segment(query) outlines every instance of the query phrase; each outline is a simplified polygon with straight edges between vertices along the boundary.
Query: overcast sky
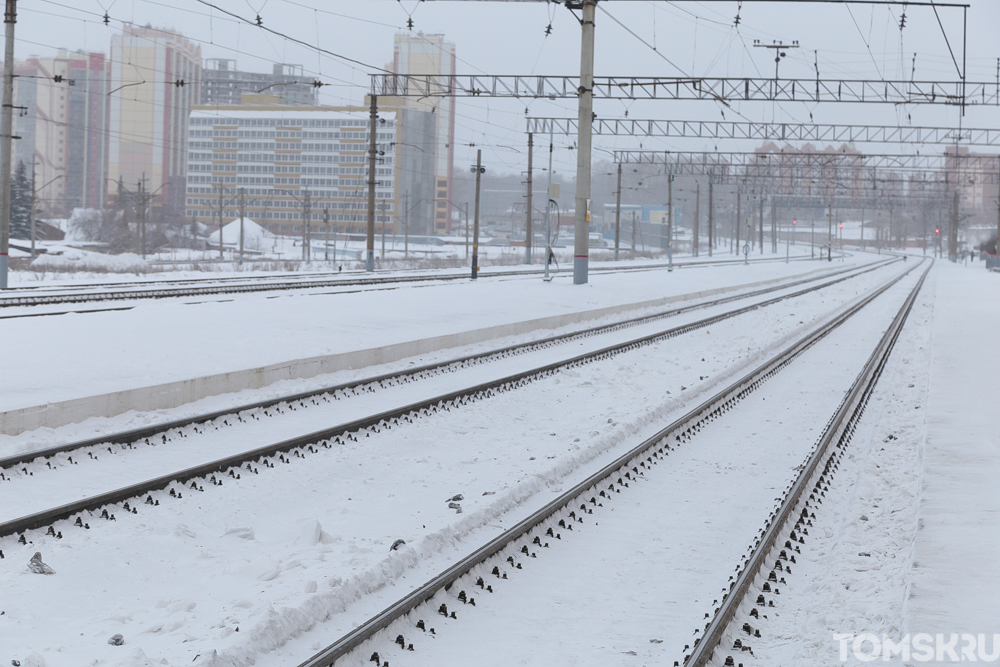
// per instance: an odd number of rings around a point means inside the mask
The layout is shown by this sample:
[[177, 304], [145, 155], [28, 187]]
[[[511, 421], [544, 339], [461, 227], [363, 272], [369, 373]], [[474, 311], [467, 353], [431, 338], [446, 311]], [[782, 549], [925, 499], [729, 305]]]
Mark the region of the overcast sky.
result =
[[[457, 45], [458, 74], [579, 74], [580, 25], [572, 12], [563, 6], [544, 2], [497, 2], [460, 0], [205, 0], [252, 22], [259, 15], [263, 24], [292, 38], [363, 63], [351, 63], [263, 31], [196, 0], [20, 0], [19, 5], [16, 57], [52, 55], [57, 48], [108, 53], [111, 36], [126, 22], [175, 29], [202, 46], [203, 57], [235, 58], [240, 69], [269, 72], [274, 62], [302, 64], [309, 76], [330, 84], [322, 90], [324, 104], [362, 104], [370, 73], [392, 61], [393, 36], [412, 19], [414, 32], [441, 33]], [[899, 29], [903, 7], [804, 3], [734, 2], [642, 0], [603, 0], [597, 13], [596, 75], [774, 77], [773, 50], [753, 47], [753, 43], [798, 40], [799, 49], [789, 49], [780, 67], [780, 78], [815, 78], [815, 59], [822, 77], [852, 79], [957, 80], [958, 73], [947, 43], [961, 67], [963, 56], [963, 10], [943, 7], [938, 10], [943, 30], [931, 7], [906, 7], [906, 27]], [[630, 102], [598, 100], [594, 108], [598, 116], [687, 120], [737, 120], [811, 122], [864, 124], [958, 126], [958, 109], [941, 105], [880, 105], [736, 103], [729, 110], [714, 102]], [[497, 172], [513, 173], [525, 170], [525, 110], [533, 116], [576, 117], [576, 100], [460, 100], [458, 104], [456, 170], [474, 161], [476, 148], [484, 148], [484, 163]], [[1000, 0], [969, 0], [966, 60], [969, 81], [998, 81]], [[642, 141], [643, 148], [686, 150], [750, 150], [753, 144], [658, 139]], [[1000, 107], [969, 108], [963, 121], [965, 127], [1000, 127]], [[572, 138], [556, 137], [556, 171], [573, 172]], [[637, 139], [597, 137], [596, 149], [638, 148]], [[937, 152], [937, 148], [895, 146], [867, 147], [868, 152]], [[535, 164], [547, 157], [539, 150]]]

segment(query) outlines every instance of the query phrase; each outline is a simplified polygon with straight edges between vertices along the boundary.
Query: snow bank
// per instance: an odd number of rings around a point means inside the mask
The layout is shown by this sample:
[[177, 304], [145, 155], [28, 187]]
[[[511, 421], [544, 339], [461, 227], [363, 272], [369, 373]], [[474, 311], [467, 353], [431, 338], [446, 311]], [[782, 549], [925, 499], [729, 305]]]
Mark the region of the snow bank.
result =
[[66, 272], [127, 273], [144, 273], [149, 271], [150, 267], [147, 261], [133, 253], [125, 253], [118, 255], [111, 255], [70, 248], [59, 255], [44, 254], [37, 257], [30, 265], [33, 270]]

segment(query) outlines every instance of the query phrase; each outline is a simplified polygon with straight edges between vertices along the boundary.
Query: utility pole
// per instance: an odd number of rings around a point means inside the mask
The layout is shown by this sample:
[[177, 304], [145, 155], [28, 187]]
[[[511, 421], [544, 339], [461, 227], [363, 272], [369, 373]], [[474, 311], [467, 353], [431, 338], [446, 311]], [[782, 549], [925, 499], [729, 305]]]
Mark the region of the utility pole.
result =
[[36, 226], [35, 217], [36, 195], [36, 172], [35, 168], [36, 164], [33, 158], [32, 169], [31, 194], [31, 200], [29, 214], [30, 225], [31, 257], [33, 260], [36, 256]]
[[740, 250], [740, 237], [742, 193], [737, 191], [736, 204], [736, 222], [734, 226], [734, 237], [736, 254], [738, 255]]
[[758, 224], [759, 238], [759, 251], [762, 256], [764, 252], [764, 194], [759, 194], [759, 214], [758, 218], [759, 226]]
[[692, 256], [697, 257], [699, 256], [699, 234], [700, 212], [700, 183], [696, 183], [696, 205], [692, 233]]
[[619, 261], [620, 229], [621, 197], [622, 165], [620, 162], [617, 167], [617, 180], [616, 203], [615, 226], [614, 249], [615, 249], [614, 256], [615, 261]]
[[479, 229], [480, 205], [480, 197], [481, 175], [486, 169], [482, 167], [481, 160], [481, 149], [477, 149], [477, 161], [473, 170], [476, 176], [476, 183], [474, 213], [474, 222], [472, 248], [471, 279], [477, 279], [478, 267], [478, 251]]
[[145, 178], [144, 173], [138, 184], [137, 192], [138, 220], [139, 234], [140, 256], [145, 260], [146, 250], [146, 229], [145, 225], [146, 219], [146, 197], [144, 185]]
[[865, 215], [864, 206], [861, 209], [861, 226], [859, 246], [862, 251], [864, 250], [864, 219]]
[[469, 244], [470, 236], [468, 208], [468, 202], [466, 202], [464, 206], [465, 228], [465, 258], [469, 260], [469, 250], [470, 242]]
[[544, 281], [550, 281], [549, 270], [549, 259], [552, 253], [550, 242], [550, 207], [552, 195], [552, 179], [553, 157], [554, 144], [553, 139], [553, 133], [550, 132], [550, 139], [548, 169], [546, 198], [545, 219], [545, 248], [544, 269]]
[[713, 181], [710, 177], [709, 184], [708, 217], [708, 252], [710, 258], [713, 254], [714, 233], [713, 204], [714, 206], [713, 191]]
[[776, 254], [778, 249], [778, 240], [777, 217], [777, 207], [775, 198], [772, 198], [770, 210], [771, 214], [771, 236], [772, 254]]
[[631, 251], [634, 257], [636, 250], [636, 212], [631, 210]]
[[959, 218], [959, 189], [956, 187], [953, 197], [952, 217], [948, 237], [948, 257], [950, 261], [957, 262], [957, 242]]
[[815, 232], [815, 220], [814, 217], [811, 221], [811, 233], [810, 237], [811, 253], [811, 259], [816, 257], [815, 256], [814, 234]]
[[673, 269], [672, 254], [674, 238], [674, 208], [672, 202], [672, 187], [674, 176], [671, 172], [668, 177], [668, 264], [668, 272], [672, 272]]
[[527, 177], [526, 224], [525, 231], [525, 264], [531, 264], [532, 258], [532, 241], [533, 191], [533, 133], [528, 133], [528, 154]]
[[325, 205], [323, 214], [324, 230], [324, 261], [329, 261], [329, 239], [330, 223], [329, 208]]
[[575, 218], [574, 269], [574, 284], [584, 284], [588, 282], [589, 257], [589, 205], [591, 193], [591, 165], [593, 109], [595, 23], [597, 0], [582, 0], [581, 66], [579, 96], [577, 169]]
[[371, 272], [375, 270], [374, 250], [375, 226], [376, 165], [377, 161], [376, 143], [378, 119], [377, 110], [377, 95], [371, 93], [370, 99], [369, 158], [368, 162], [369, 166], [368, 194], [367, 245], [366, 271]]
[[0, 285], [0, 289], [8, 289], [9, 247], [11, 220], [11, 162], [13, 130], [14, 38], [16, 18], [16, 0], [5, 0], [5, 49], [2, 106], [0, 113], [0, 221]]
[[408, 201], [409, 193], [408, 189], [404, 195], [404, 259], [408, 259], [408, 217], [409, 210]]
[[240, 223], [239, 246], [239, 254], [238, 265], [242, 265], [244, 257], [244, 230], [245, 208], [245, 191], [242, 187], [238, 189]]
[[224, 224], [223, 218], [224, 214], [224, 188], [221, 183], [218, 185], [219, 189], [219, 230], [220, 260], [224, 260], [223, 226]]
[[[302, 219], [303, 223], [303, 261], [311, 261], [311, 209], [312, 205], [311, 198], [311, 192], [307, 189], [304, 194]], [[242, 222], [241, 224], [241, 248], [242, 246]]]

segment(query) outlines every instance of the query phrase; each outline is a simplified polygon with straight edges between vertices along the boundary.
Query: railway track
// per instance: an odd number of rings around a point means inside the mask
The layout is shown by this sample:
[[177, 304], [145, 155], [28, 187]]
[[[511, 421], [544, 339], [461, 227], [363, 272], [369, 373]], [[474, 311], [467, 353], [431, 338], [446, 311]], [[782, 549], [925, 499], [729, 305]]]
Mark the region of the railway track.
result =
[[[59, 521], [76, 518], [120, 504], [118, 511], [133, 511], [140, 503], [154, 504], [151, 493], [170, 488], [171, 495], [179, 493], [185, 484], [201, 487], [209, 480], [214, 484], [220, 474], [232, 477], [286, 461], [285, 454], [303, 457], [316, 451], [387, 428], [421, 415], [458, 406], [527, 384], [563, 369], [589, 363], [702, 328], [767, 305], [806, 294], [881, 267], [875, 266], [846, 272], [822, 283], [686, 324], [629, 340], [559, 361], [447, 393], [304, 435], [259, 447], [147, 480], [1, 523], [0, 536], [22, 533], [30, 530], [54, 526]], [[383, 376], [181, 421], [97, 438], [3, 459], [0, 466], [9, 470], [44, 458], [48, 467], [73, 465], [72, 454], [83, 455], [83, 449], [92, 448], [91, 457], [100, 448], [107, 447], [109, 453], [130, 449], [136, 444], [157, 445], [148, 441], [157, 435], [164, 443], [177, 435], [170, 430], [220, 419], [256, 420], [252, 412], [284, 407], [293, 410], [323, 401], [329, 402], [340, 397], [374, 392], [392, 382], [407, 383], [429, 373], [441, 373], [499, 357], [521, 354], [530, 349], [537, 349], [646, 323], [710, 304], [698, 304], [557, 337], [391, 375]], [[806, 280], [758, 291], [763, 294], [818, 279]], [[750, 295], [737, 295], [709, 302], [714, 305], [746, 298]]]
[[[470, 603], [470, 593], [487, 596], [486, 583], [500, 579], [567, 531], [631, 484], [635, 484], [668, 456], [827, 336], [916, 269], [916, 265], [879, 288], [655, 434], [560, 495], [501, 534], [458, 561], [302, 663], [299, 667], [324, 667], [349, 662], [382, 664], [389, 650], [413, 650], [409, 638], [427, 636], [424, 619], [449, 616], [449, 611]], [[782, 574], [780, 567], [801, 542], [801, 531], [811, 516], [802, 513], [808, 503], [809, 512], [822, 502], [822, 496], [896, 340], [926, 275], [925, 269], [880, 340], [801, 468], [802, 472], [789, 487], [764, 528], [759, 533], [749, 558], [743, 559], [706, 628], [696, 628], [694, 646], [684, 660], [685, 667], [701, 666], [725, 655], [725, 665], [734, 665], [748, 636], [754, 636], [758, 605], [774, 606], [772, 587]], [[769, 574], [764, 564], [773, 560], [775, 565]]]
[[[898, 259], [887, 259], [866, 267], [842, 269], [819, 276], [805, 278], [744, 293], [668, 309], [655, 313], [497, 349], [399, 371], [210, 412], [194, 416], [98, 436], [55, 446], [0, 458], [0, 471], [61, 454], [68, 454], [88, 448], [112, 445], [126, 445], [149, 439], [170, 438], [170, 432], [190, 426], [222, 421], [246, 413], [284, 407], [297, 403], [306, 408], [304, 403], [327, 395], [338, 399], [384, 389], [388, 386], [417, 381], [424, 378], [572, 342], [634, 327], [690, 312], [750, 299], [820, 281], [817, 285], [729, 312], [728, 317], [810, 293], [877, 270], [895, 263]], [[705, 320], [705, 326], [720, 319]]]
[[[890, 326], [881, 339], [835, 413], [830, 419], [798, 477], [785, 493], [780, 506], [772, 516], [739, 573], [691, 654], [685, 657], [684, 667], [702, 667], [709, 664], [717, 654], [725, 654], [724, 665], [735, 666], [745, 646], [750, 651], [753, 638], [760, 636], [760, 614], [756, 607], [774, 607], [775, 599], [771, 584], [794, 556], [791, 552], [799, 552], [818, 509], [823, 500], [873, 392], [933, 262], [932, 261], [906, 299]], [[767, 562], [774, 564], [768, 572]]]
[[[464, 272], [412, 275], [371, 275], [342, 277], [332, 273], [327, 277], [284, 275], [277, 278], [231, 278], [99, 284], [54, 288], [39, 286], [21, 287], [6, 291], [0, 298], [0, 308], [115, 301], [226, 295], [259, 292], [351, 287], [358, 288], [388, 288], [394, 285], [400, 285], [468, 280], [468, 275]], [[629, 267], [593, 267], [591, 273], [627, 273], [667, 269], [667, 263], [651, 263]], [[543, 275], [543, 269], [519, 270], [481, 270], [480, 278], [513, 278]], [[723, 265], [742, 264], [744, 260], [718, 260], [675, 263], [674, 268], [698, 268]], [[754, 263], [767, 263], [782, 262], [785, 258], [769, 257], [749, 260]], [[802, 257], [791, 261], [816, 261]]]

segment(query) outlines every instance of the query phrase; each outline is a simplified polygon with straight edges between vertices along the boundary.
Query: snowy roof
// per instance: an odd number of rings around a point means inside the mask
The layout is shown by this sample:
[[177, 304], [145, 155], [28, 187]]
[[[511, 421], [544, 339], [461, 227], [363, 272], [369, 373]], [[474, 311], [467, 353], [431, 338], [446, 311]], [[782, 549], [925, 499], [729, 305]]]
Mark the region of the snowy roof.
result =
[[[243, 231], [244, 242], [245, 244], [251, 239], [259, 240], [268, 239], [273, 239], [274, 235], [272, 234], [259, 224], [249, 218], [244, 218]], [[240, 237], [240, 221], [238, 218], [223, 226], [223, 240], [224, 244], [238, 244]], [[210, 242], [214, 243], [218, 243], [219, 237], [219, 232], [217, 228], [213, 233], [209, 235]]]

